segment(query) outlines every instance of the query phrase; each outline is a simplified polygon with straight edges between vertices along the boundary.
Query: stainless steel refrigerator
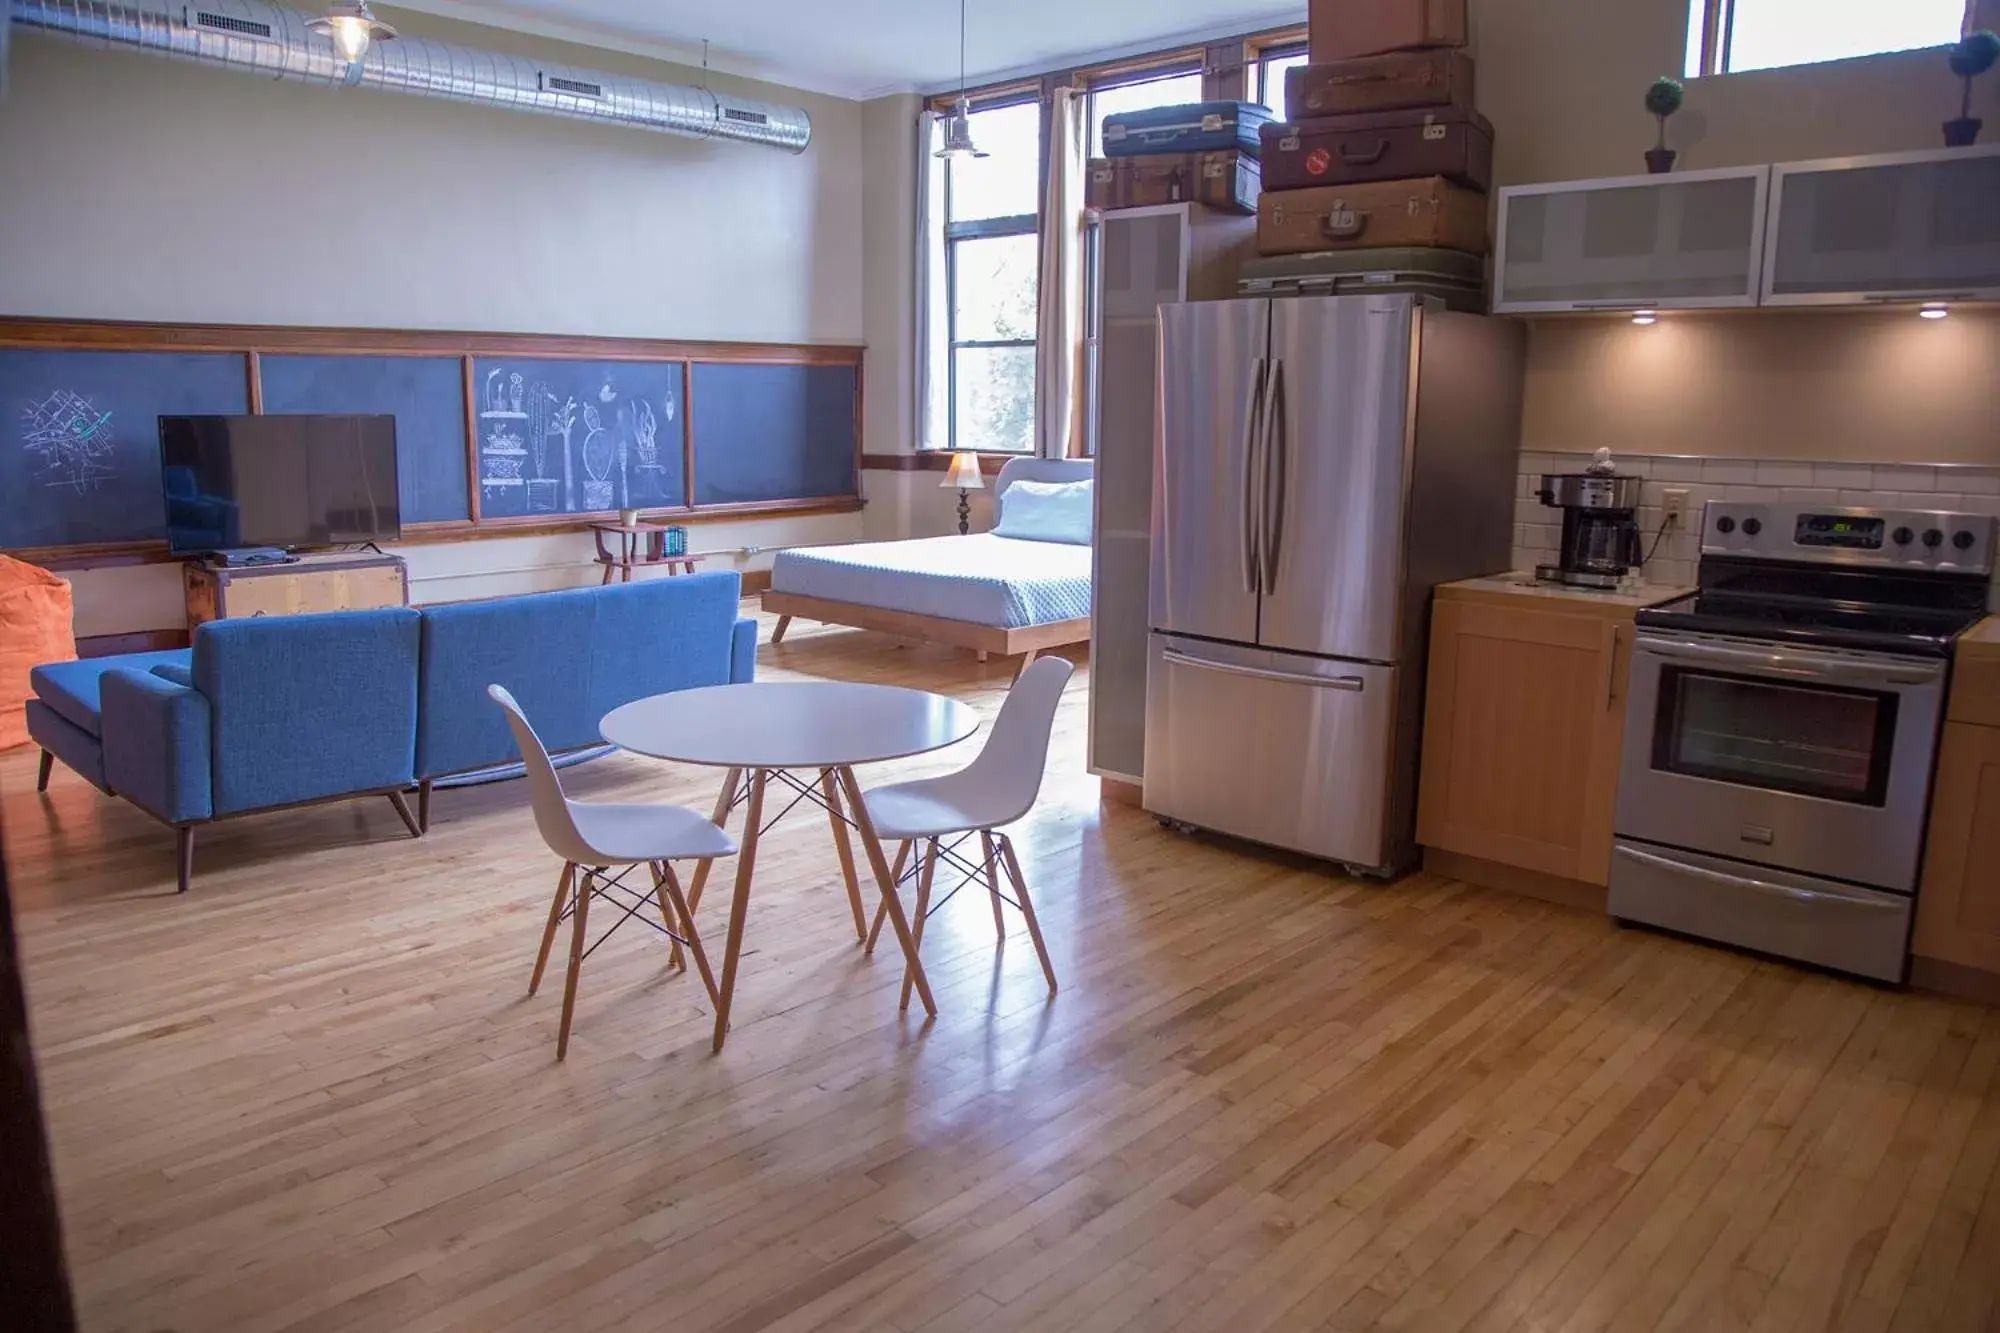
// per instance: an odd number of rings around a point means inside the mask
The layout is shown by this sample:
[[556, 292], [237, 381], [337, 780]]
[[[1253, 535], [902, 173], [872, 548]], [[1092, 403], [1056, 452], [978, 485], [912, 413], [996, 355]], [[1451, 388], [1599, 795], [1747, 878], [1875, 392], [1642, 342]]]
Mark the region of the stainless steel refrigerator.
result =
[[1162, 307], [1149, 614], [1144, 806], [1163, 819], [1321, 857], [1367, 873], [1395, 874], [1414, 859], [1414, 810], [1430, 592], [1438, 583], [1507, 569], [1513, 542], [1524, 345], [1521, 329], [1511, 322], [1449, 312], [1408, 295], [1190, 302]]

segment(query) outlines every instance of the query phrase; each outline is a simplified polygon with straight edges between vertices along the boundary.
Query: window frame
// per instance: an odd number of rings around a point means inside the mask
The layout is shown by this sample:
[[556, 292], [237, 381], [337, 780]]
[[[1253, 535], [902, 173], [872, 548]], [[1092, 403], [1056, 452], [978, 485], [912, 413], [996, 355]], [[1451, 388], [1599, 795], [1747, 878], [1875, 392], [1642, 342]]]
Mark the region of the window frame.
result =
[[[1266, 106], [1281, 118], [1286, 114], [1282, 86], [1277, 89], [1278, 99], [1274, 101], [1271, 95], [1273, 91], [1267, 84], [1267, 66], [1270, 61], [1298, 56], [1309, 56], [1309, 42], [1302, 28], [1297, 32], [1246, 42], [1245, 57], [1245, 99]], [[1254, 71], [1254, 87], [1247, 73]]]
[[[1753, 73], [1766, 68], [1777, 69], [1802, 68], [1803, 64], [1761, 67], [1757, 70], [1737, 71], [1731, 68], [1736, 0], [1689, 0], [1688, 9], [1689, 28], [1684, 46], [1690, 52], [1697, 48], [1695, 25], [1698, 19], [1700, 26], [1698, 68], [1683, 70], [1683, 78], [1721, 77], [1737, 73]], [[1962, 31], [1969, 25], [1978, 26], [1982, 12], [1982, 4], [1992, 0], [1966, 0]], [[1866, 53], [1852, 58], [1895, 53], [1883, 51]], [[1920, 47], [1901, 50], [1927, 49]]]

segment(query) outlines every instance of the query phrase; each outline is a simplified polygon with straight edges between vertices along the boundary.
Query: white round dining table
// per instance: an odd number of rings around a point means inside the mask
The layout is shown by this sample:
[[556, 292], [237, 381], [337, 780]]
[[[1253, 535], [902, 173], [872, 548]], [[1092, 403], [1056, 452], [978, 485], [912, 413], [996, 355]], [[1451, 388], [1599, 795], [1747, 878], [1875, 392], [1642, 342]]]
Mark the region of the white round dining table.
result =
[[[851, 825], [860, 838], [926, 1013], [934, 1017], [936, 1008], [890, 868], [864, 804], [853, 767], [934, 751], [966, 739], [980, 726], [979, 714], [955, 699], [915, 689], [851, 682], [788, 681], [734, 684], [685, 690], [636, 700], [605, 715], [599, 728], [606, 742], [651, 758], [724, 768], [727, 772], [712, 818], [723, 826], [738, 803], [747, 805], [719, 988], [713, 1048], [719, 1052], [726, 1036], [759, 840], [764, 831], [765, 788], [774, 780], [828, 812], [858, 939], [866, 939], [867, 925], [847, 831]], [[712, 862], [700, 861], [688, 893], [690, 913], [697, 909]], [[793, 770], [817, 772], [812, 782], [794, 775]]]

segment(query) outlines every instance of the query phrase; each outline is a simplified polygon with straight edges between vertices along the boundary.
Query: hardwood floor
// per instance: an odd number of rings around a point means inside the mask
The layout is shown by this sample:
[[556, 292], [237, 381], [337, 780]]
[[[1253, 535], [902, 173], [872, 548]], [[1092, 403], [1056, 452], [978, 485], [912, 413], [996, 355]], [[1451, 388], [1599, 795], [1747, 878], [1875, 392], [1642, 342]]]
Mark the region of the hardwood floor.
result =
[[[711, 1058], [707, 996], [649, 931], [624, 930], [585, 966], [568, 1063], [553, 1061], [560, 987], [524, 996], [557, 863], [535, 840], [519, 783], [438, 794], [421, 844], [380, 800], [239, 821], [204, 833], [194, 891], [176, 899], [170, 835], [61, 770], [46, 801], [33, 794], [34, 751], [0, 757], [0, 790], [70, 1257], [88, 1330], [857, 1330], [1758, 1329], [1971, 1330], [2000, 1326], [2000, 1011], [1858, 984], [1611, 925], [1600, 918], [1418, 875], [1387, 888], [1162, 832], [1140, 810], [1100, 805], [1083, 767], [1084, 681], [1065, 700], [1042, 806], [1016, 833], [1063, 990], [1052, 1001], [1018, 916], [1000, 954], [983, 894], [961, 893], [932, 922], [923, 945], [940, 1017], [897, 1014], [894, 951], [862, 958], [826, 823], [802, 807], [764, 841], [729, 1046]], [[798, 624], [759, 669], [929, 685], [995, 709], [1011, 664]], [[621, 756], [570, 771], [575, 794], [712, 804], [720, 775]], [[958, 766], [949, 753], [863, 773], [864, 783]], [[709, 894], [700, 916], [714, 940], [727, 895]]]

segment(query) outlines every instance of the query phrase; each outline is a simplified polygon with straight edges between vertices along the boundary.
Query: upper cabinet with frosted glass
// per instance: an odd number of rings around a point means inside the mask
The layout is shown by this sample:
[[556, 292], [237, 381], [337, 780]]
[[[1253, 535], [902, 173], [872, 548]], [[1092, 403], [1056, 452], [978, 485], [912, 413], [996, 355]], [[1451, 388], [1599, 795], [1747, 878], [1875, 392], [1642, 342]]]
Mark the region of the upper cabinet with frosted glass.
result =
[[1513, 187], [1501, 190], [1495, 270], [1495, 313], [1533, 313], [1621, 309], [1747, 307], [1759, 303], [1769, 168], [1758, 166]]
[[2000, 300], [2000, 144], [1778, 165], [1772, 168], [1772, 203], [1762, 295], [1766, 305], [1847, 304], [1877, 301]]

